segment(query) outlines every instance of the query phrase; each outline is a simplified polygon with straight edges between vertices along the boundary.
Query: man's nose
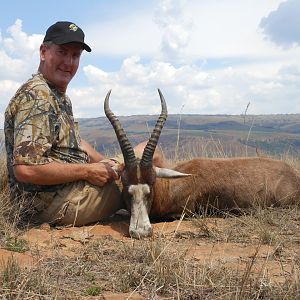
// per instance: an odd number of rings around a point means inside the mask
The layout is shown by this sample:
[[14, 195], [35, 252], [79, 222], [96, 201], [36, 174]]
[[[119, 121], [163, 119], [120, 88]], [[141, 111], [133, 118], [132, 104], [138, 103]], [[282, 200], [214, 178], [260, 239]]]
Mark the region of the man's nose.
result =
[[73, 61], [73, 59], [72, 55], [66, 55], [64, 58], [64, 63], [67, 65], [72, 65]]

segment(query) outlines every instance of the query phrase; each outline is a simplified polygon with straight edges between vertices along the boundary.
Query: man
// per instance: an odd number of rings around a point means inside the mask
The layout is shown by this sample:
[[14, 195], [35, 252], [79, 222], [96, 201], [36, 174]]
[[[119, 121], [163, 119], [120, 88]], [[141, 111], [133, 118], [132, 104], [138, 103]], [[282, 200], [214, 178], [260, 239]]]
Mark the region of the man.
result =
[[[114, 170], [117, 162], [106, 158], [80, 137], [73, 115], [71, 102], [66, 93], [67, 86], [75, 74], [78, 68], [82, 51], [91, 52], [91, 48], [84, 42], [84, 31], [72, 22], [57, 22], [48, 28], [40, 49], [40, 62], [38, 73], [21, 86], [9, 103], [5, 113], [5, 136], [9, 181], [12, 193], [16, 197], [26, 194], [32, 198], [35, 217], [38, 221], [59, 224], [83, 225], [101, 220], [108, 217], [122, 207], [119, 184], [115, 182], [119, 175]], [[162, 162], [162, 155], [157, 150], [154, 158]], [[137, 148], [138, 153], [142, 151], [144, 144], [140, 144]]]

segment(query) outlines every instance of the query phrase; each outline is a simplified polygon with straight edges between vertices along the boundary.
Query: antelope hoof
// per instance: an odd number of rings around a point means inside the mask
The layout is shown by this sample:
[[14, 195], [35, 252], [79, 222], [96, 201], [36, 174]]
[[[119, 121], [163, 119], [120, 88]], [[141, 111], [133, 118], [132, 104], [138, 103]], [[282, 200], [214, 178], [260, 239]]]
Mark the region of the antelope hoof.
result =
[[151, 237], [153, 233], [152, 227], [150, 226], [151, 227], [146, 227], [138, 229], [129, 229], [129, 233], [132, 238], [138, 239], [142, 239], [147, 237]]

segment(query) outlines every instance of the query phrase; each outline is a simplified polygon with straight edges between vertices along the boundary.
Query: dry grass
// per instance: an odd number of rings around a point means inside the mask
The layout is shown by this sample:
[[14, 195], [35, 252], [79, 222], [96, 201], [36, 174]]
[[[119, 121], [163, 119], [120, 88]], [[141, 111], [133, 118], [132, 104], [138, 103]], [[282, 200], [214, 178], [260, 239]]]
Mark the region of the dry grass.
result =
[[[87, 245], [73, 258], [69, 258], [58, 255], [47, 259], [43, 259], [32, 269], [21, 268], [12, 260], [8, 261], [0, 276], [0, 294], [3, 299], [50, 299], [78, 299], [84, 295], [101, 293], [102, 291], [131, 292], [137, 291], [148, 299], [154, 299], [159, 295], [171, 299], [299, 299], [300, 288], [299, 283], [299, 260], [294, 262], [294, 268], [286, 273], [284, 282], [278, 283], [265, 273], [263, 263], [260, 272], [252, 272], [254, 264], [257, 260], [257, 251], [245, 264], [243, 269], [226, 267], [221, 260], [213, 264], [201, 262], [197, 260], [185, 258], [186, 248], [182, 246], [181, 239], [156, 237], [152, 240], [127, 242], [106, 238], [96, 241]], [[277, 258], [284, 259], [284, 254], [277, 252]]]
[[[0, 257], [0, 299], [81, 299], [87, 296], [97, 296], [108, 291], [119, 293], [131, 293], [136, 292], [148, 299], [207, 299], [300, 299], [300, 213], [298, 208], [294, 207], [287, 209], [265, 209], [255, 208], [251, 211], [237, 216], [220, 212], [216, 215], [209, 215], [205, 212], [201, 215], [194, 215], [191, 224], [194, 230], [169, 234], [156, 233], [153, 238], [140, 241], [128, 239], [116, 239], [109, 236], [90, 240], [74, 250], [74, 255], [70, 256], [63, 255], [62, 249], [59, 245], [49, 249], [52, 255], [46, 255], [37, 247], [28, 244], [21, 236], [26, 227], [20, 225], [22, 205], [13, 205], [9, 199], [9, 193], [6, 180], [5, 162], [2, 157], [0, 164], [1, 177], [0, 206], [0, 247], [15, 252], [24, 252], [33, 256], [35, 263], [29, 268], [19, 265], [16, 259], [12, 258], [2, 263]], [[203, 243], [208, 246], [231, 244], [247, 246], [253, 246], [255, 250], [253, 254], [231, 265], [223, 259], [205, 260], [188, 255], [190, 251]], [[280, 266], [280, 281], [270, 273], [268, 268], [269, 262]], [[262, 256], [261, 251], [267, 244], [271, 250], [267, 256]], [[292, 159], [291, 164], [299, 164]]]

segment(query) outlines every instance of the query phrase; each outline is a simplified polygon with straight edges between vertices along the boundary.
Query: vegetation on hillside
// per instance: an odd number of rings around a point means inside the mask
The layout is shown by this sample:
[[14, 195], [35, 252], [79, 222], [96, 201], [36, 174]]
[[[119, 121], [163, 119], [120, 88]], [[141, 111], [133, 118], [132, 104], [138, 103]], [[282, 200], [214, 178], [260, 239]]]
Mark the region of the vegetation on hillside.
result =
[[[160, 143], [165, 150], [170, 159], [174, 159], [174, 145], [177, 145], [178, 158], [185, 158], [185, 153], [189, 153], [186, 148], [187, 144], [193, 145], [197, 144], [197, 150], [205, 149], [203, 151], [193, 154], [197, 156], [213, 156], [217, 155], [236, 156], [253, 156], [258, 151], [265, 154], [278, 157], [287, 153], [291, 156], [299, 156], [300, 152], [300, 114], [290, 114], [288, 115], [174, 115], [169, 115], [160, 139]], [[91, 119], [79, 119], [80, 129], [84, 138], [91, 142], [99, 151], [112, 153], [120, 150], [111, 126], [105, 117]], [[157, 116], [131, 116], [119, 118], [132, 143], [136, 144], [141, 141], [147, 139], [156, 121]]]

